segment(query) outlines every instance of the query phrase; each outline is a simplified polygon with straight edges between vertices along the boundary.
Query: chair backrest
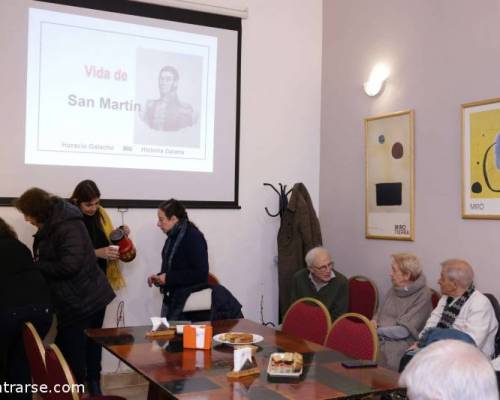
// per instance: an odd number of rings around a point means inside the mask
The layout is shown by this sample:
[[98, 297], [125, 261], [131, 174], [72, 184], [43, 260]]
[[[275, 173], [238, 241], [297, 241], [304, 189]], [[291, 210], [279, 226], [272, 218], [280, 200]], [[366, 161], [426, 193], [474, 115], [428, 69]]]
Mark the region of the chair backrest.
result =
[[46, 352], [46, 360], [49, 384], [52, 388], [55, 384], [62, 385], [71, 385], [66, 387], [70, 387], [74, 389], [73, 391], [67, 393], [63, 393], [62, 389], [59, 394], [54, 391], [51, 395], [51, 399], [56, 400], [80, 400], [80, 395], [76, 390], [75, 380], [70, 369], [70, 368], [60, 350], [55, 344], [51, 344], [49, 349]]
[[208, 274], [208, 278], [207, 282], [210, 284], [220, 284], [220, 282], [218, 278], [213, 274], [209, 272]]
[[430, 290], [431, 292], [431, 302], [433, 309], [436, 307], [441, 297], [441, 294], [437, 291], [436, 290], [431, 288]]
[[284, 332], [322, 345], [331, 326], [331, 318], [328, 310], [323, 303], [314, 298], [308, 297], [304, 297], [294, 302], [288, 309], [285, 314], [283, 319], [282, 330]]
[[498, 301], [494, 295], [489, 293], [485, 293], [485, 295], [489, 300], [494, 310], [497, 320], [499, 324], [495, 338], [495, 352], [494, 356], [496, 357], [500, 356], [500, 305]]
[[[23, 328], [23, 340], [26, 354], [31, 372], [33, 383], [39, 385], [48, 383], [45, 355], [45, 348], [41, 339], [34, 326], [30, 322], [26, 322]], [[44, 398], [48, 398], [45, 394], [39, 394]]]
[[375, 314], [378, 306], [378, 292], [376, 286], [369, 278], [359, 275], [349, 278], [349, 304], [348, 311], [350, 312], [362, 314], [369, 319], [372, 319], [374, 314]]
[[[77, 385], [73, 375], [69, 366], [63, 355], [57, 345], [51, 343], [50, 347], [46, 351], [46, 360], [49, 384], [53, 389], [57, 384], [60, 389], [58, 391], [52, 390], [49, 399], [52, 400], [81, 400], [83, 393], [83, 385]], [[99, 395], [97, 396], [84, 397], [84, 399], [101, 400], [127, 400], [121, 396]], [[67, 394], [63, 392], [67, 390]]]
[[341, 352], [346, 355], [355, 359], [372, 360], [376, 360], [378, 351], [378, 337], [376, 331], [370, 321], [363, 315], [355, 313], [346, 313], [335, 320], [329, 333], [325, 341], [324, 345], [334, 350]]

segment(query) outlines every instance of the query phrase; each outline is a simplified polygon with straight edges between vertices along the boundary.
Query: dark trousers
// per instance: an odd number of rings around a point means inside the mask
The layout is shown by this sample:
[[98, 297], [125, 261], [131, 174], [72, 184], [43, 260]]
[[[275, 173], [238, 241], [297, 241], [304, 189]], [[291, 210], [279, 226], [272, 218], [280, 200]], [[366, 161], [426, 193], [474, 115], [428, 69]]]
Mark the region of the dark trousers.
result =
[[[52, 308], [48, 305], [28, 305], [0, 312], [0, 385], [4, 382], [11, 384], [31, 384], [31, 374], [27, 357], [25, 352], [23, 338], [23, 327], [25, 322], [31, 322], [34, 326], [41, 338], [44, 338], [50, 328], [52, 320]], [[11, 393], [9, 394], [0, 394], [0, 398], [31, 400], [33, 393]]]
[[[102, 345], [98, 344], [93, 340], [87, 337], [86, 340], [87, 341], [86, 348], [86, 381], [96, 381], [100, 380], [101, 368], [102, 349]], [[105, 308], [95, 313], [91, 318], [89, 328], [102, 328], [106, 310]]]
[[77, 383], [84, 384], [86, 375], [86, 351], [87, 339], [84, 331], [89, 327], [93, 315], [86, 318], [61, 327], [58, 322], [57, 334], [55, 340], [56, 345], [59, 347], [72, 372]]

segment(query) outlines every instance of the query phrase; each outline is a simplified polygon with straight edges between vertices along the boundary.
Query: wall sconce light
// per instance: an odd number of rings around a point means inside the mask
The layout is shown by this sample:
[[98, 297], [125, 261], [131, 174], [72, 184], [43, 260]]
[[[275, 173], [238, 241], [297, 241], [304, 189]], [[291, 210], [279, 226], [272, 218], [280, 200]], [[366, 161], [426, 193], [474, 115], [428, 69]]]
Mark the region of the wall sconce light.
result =
[[374, 66], [371, 72], [368, 80], [363, 85], [365, 93], [369, 96], [376, 96], [381, 90], [383, 86], [385, 81], [388, 77], [390, 73], [389, 68], [384, 63], [379, 63]]

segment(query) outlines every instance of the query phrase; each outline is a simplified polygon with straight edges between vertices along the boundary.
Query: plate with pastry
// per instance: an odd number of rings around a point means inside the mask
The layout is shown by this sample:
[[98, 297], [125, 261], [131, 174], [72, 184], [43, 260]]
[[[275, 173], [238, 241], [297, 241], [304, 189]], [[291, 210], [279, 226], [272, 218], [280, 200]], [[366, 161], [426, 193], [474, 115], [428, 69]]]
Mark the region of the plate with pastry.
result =
[[303, 368], [303, 358], [302, 354], [294, 352], [285, 352], [281, 353], [272, 353], [269, 360], [268, 371], [269, 376], [284, 377], [298, 377], [302, 374]]
[[218, 334], [213, 337], [213, 341], [220, 343], [230, 345], [255, 344], [263, 341], [263, 337], [261, 335], [249, 333], [241, 332], [228, 332], [224, 333]]

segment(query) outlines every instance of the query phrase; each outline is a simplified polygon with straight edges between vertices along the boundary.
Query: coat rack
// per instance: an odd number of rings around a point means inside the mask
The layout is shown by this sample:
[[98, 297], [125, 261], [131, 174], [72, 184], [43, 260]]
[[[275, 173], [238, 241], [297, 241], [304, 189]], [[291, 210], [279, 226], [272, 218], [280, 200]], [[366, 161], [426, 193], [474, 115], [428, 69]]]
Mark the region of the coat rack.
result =
[[269, 183], [263, 183], [264, 186], [268, 186], [270, 187], [278, 194], [279, 198], [279, 208], [277, 213], [273, 214], [269, 211], [268, 207], [265, 207], [265, 211], [269, 216], [274, 217], [280, 216], [280, 218], [282, 218], [286, 209], [288, 205], [288, 197], [289, 193], [294, 189], [286, 190], [287, 186], [288, 185], [283, 185], [282, 183], [278, 183], [280, 188], [279, 190], [271, 184]]

